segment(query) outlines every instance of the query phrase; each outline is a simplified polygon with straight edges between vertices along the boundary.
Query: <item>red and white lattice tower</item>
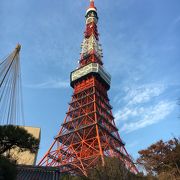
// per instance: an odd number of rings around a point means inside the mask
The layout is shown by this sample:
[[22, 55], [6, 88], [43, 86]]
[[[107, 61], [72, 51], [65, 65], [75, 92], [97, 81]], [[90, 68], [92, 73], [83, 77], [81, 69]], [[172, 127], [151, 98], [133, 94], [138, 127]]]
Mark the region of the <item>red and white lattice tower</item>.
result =
[[39, 163], [40, 166], [58, 166], [61, 172], [69, 172], [87, 175], [87, 170], [95, 165], [100, 158], [103, 166], [105, 162], [104, 157], [118, 157], [130, 171], [136, 173], [137, 170], [126, 150], [124, 144], [119, 135], [118, 130], [115, 124], [111, 105], [110, 105], [107, 92], [110, 88], [111, 77], [105, 70], [103, 66], [101, 45], [99, 43], [99, 36], [97, 28], [98, 19], [96, 7], [94, 5], [94, 1], [90, 0], [90, 5], [86, 12], [86, 29], [84, 35], [84, 39], [82, 43], [82, 49], [78, 68], [72, 72], [70, 77], [71, 85], [74, 90], [71, 101], [69, 105], [69, 108], [64, 121], [58, 134], [55, 138], [53, 144]]

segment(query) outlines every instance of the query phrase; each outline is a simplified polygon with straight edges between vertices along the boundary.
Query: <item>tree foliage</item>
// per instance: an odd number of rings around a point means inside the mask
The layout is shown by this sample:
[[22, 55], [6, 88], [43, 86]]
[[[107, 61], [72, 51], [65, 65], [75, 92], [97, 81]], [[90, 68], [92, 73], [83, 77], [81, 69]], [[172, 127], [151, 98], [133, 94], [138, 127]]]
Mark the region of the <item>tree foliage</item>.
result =
[[0, 126], [0, 179], [2, 179], [11, 180], [16, 179], [16, 174], [17, 174], [15, 162], [9, 153], [8, 156], [4, 157], [3, 155], [12, 149], [17, 147], [22, 151], [28, 150], [33, 153], [38, 151], [39, 145], [39, 140], [35, 138], [24, 129], [20, 127], [11, 125], [7, 125], [3, 126]]
[[74, 176], [69, 174], [65, 174], [61, 176], [60, 180], [88, 180], [90, 179], [84, 176], [80, 176], [74, 175]]
[[137, 180], [143, 179], [143, 177], [139, 175], [136, 175], [132, 173], [128, 170], [126, 169], [124, 165], [120, 160], [116, 158], [112, 158], [108, 157], [109, 158], [105, 158], [105, 164], [103, 167], [100, 162], [93, 168], [88, 172], [88, 176], [90, 180], [118, 180], [134, 180], [139, 179]]
[[8, 160], [8, 159], [0, 155], [0, 180], [15, 180], [16, 178], [17, 172], [15, 164], [12, 160]]
[[11, 125], [6, 125], [4, 126], [0, 126], [0, 155], [1, 155], [6, 152], [16, 147], [19, 147], [21, 151], [29, 150], [29, 151], [33, 153], [38, 151], [39, 145], [39, 140], [34, 137], [30, 134], [24, 129], [20, 127]]
[[165, 142], [161, 140], [152, 145], [146, 149], [144, 150], [139, 151], [140, 156], [137, 161], [139, 164], [143, 165], [148, 174], [156, 174], [163, 177], [164, 176], [169, 176], [172, 178], [180, 177], [180, 140], [176, 138], [174, 138], [170, 140], [166, 142]]
[[88, 171], [88, 177], [73, 176], [69, 175], [65, 175], [60, 179], [63, 180], [140, 180], [147, 179], [141, 175], [136, 175], [127, 170], [123, 164], [119, 159], [115, 158], [106, 157], [105, 160], [105, 166], [102, 166], [101, 160], [92, 168]]

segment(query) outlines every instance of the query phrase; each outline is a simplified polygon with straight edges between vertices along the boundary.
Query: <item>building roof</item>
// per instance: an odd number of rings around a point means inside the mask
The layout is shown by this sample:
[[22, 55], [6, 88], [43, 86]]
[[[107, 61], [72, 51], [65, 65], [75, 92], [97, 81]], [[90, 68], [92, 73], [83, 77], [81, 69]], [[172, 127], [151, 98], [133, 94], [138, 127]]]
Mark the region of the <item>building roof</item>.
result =
[[59, 168], [53, 167], [48, 167], [32, 166], [27, 166], [21, 165], [23, 166], [18, 166], [17, 169], [18, 173], [17, 176], [17, 180], [59, 180], [60, 178], [60, 173]]

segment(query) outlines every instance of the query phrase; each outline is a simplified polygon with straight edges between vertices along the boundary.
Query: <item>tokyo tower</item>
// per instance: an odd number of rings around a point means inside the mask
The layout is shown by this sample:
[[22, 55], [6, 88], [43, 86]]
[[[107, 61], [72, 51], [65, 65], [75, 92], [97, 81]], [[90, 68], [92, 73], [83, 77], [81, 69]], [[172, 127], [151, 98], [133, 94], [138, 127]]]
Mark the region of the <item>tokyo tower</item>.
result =
[[102, 49], [99, 40], [99, 34], [97, 28], [98, 19], [97, 10], [94, 4], [94, 0], [90, 0], [90, 5], [86, 12], [86, 27], [84, 35], [84, 39], [81, 46], [81, 51], [79, 65], [77, 69], [70, 73], [70, 84], [73, 89], [73, 94], [66, 116], [58, 134], [54, 139], [53, 143], [38, 165], [41, 166], [48, 166], [59, 167], [61, 173], [65, 172], [87, 175], [87, 170], [97, 164], [97, 161], [101, 160], [102, 166], [105, 164], [104, 157], [117, 157], [131, 172], [136, 173], [138, 172], [126, 150], [124, 142], [121, 139], [114, 121], [114, 118], [112, 112], [112, 107], [109, 102], [107, 91], [110, 89], [111, 77], [103, 67], [102, 56]]

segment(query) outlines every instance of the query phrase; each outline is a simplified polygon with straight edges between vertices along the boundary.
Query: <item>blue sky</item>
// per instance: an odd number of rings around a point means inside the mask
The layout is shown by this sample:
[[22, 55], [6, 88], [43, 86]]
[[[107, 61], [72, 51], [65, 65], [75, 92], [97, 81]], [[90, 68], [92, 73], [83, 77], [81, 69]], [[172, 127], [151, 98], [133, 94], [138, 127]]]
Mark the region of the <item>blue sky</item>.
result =
[[[126, 147], [129, 153], [136, 159], [138, 155], [137, 151], [146, 147], [160, 139], [167, 140], [174, 136], [179, 136], [180, 129], [179, 108], [177, 104], [177, 100], [180, 96], [180, 18], [180, 0], [119, 0], [96, 0], [96, 7], [98, 7], [100, 40], [103, 48], [105, 68], [112, 76], [112, 81], [111, 88], [109, 92], [110, 101], [113, 108], [113, 113], [122, 138], [126, 143]], [[76, 68], [79, 57], [80, 49], [80, 45], [83, 39], [83, 33], [85, 29], [85, 21], [84, 17], [86, 9], [88, 6], [88, 0], [27, 0], [0, 0], [0, 57], [1, 59], [11, 52], [15, 47], [18, 42], [22, 45], [21, 56], [21, 61], [23, 88], [24, 109], [26, 125], [31, 126], [41, 127], [41, 141], [38, 160], [43, 156], [50, 146], [64, 119], [72, 93], [72, 90], [69, 84], [69, 78], [70, 72]]]

